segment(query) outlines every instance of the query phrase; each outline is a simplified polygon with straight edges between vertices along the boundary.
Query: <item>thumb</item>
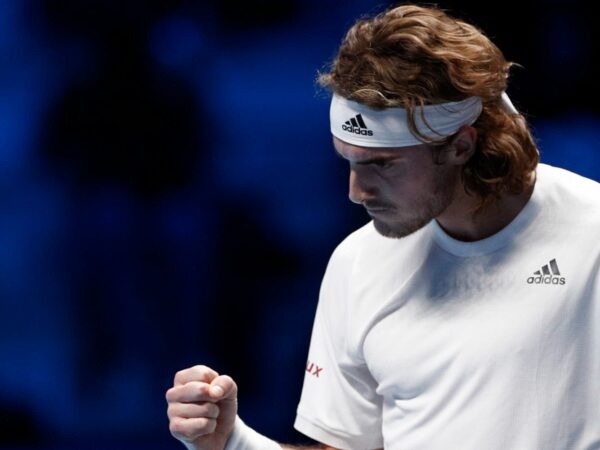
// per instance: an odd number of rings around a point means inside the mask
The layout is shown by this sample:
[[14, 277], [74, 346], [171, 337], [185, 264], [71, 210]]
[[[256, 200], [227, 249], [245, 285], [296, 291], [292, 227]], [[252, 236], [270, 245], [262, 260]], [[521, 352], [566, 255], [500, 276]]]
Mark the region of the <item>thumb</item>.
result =
[[237, 386], [231, 377], [225, 375], [221, 375], [216, 377], [211, 381], [209, 390], [209, 394], [215, 401], [230, 400], [235, 400], [237, 397]]

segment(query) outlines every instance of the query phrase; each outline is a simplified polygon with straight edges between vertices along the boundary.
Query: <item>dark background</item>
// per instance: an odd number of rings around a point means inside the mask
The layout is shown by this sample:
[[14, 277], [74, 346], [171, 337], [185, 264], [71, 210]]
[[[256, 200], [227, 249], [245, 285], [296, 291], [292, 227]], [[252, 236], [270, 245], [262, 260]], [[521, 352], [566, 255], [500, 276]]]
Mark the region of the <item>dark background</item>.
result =
[[[333, 155], [328, 126], [328, 98], [314, 86], [315, 73], [331, 59], [345, 30], [361, 14], [382, 11], [387, 2], [314, 0], [278, 1], [117, 1], [1, 0], [0, 5], [0, 448], [147, 449], [183, 448], [168, 433], [164, 394], [177, 370], [202, 362], [234, 377], [240, 385], [240, 415], [259, 431], [286, 442], [308, 442], [291, 429], [301, 386], [320, 279], [331, 251], [349, 232], [368, 221], [366, 214], [346, 200], [347, 167]], [[517, 66], [508, 92], [516, 106], [528, 115], [540, 144], [542, 160], [600, 180], [598, 82], [598, 27], [589, 2], [540, 0], [492, 2], [446, 1], [440, 5], [483, 28]]]

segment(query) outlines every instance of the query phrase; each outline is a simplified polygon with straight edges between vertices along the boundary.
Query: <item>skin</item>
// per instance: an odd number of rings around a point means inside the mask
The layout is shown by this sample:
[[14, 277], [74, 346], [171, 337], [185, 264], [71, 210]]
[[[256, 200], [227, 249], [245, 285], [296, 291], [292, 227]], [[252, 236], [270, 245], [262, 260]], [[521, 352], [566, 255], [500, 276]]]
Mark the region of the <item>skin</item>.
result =
[[334, 146], [338, 155], [350, 163], [349, 197], [352, 202], [362, 205], [373, 220], [374, 226], [379, 233], [387, 237], [400, 238], [412, 233], [426, 225], [432, 218], [441, 214], [452, 201], [455, 195], [455, 186], [459, 174], [454, 166], [433, 164], [432, 148], [424, 144], [397, 149], [367, 148], [355, 146], [334, 138]]
[[[400, 238], [416, 231], [434, 218], [451, 237], [465, 241], [479, 240], [496, 233], [514, 219], [530, 198], [535, 181], [534, 173], [530, 174], [529, 186], [521, 195], [504, 195], [482, 213], [473, 215], [478, 199], [465, 191], [460, 175], [462, 167], [474, 153], [477, 135], [473, 127], [465, 126], [438, 152], [426, 144], [399, 148], [370, 148], [354, 146], [334, 137], [334, 146], [338, 155], [350, 163], [349, 197], [352, 201], [365, 207], [379, 233], [389, 237]], [[237, 412], [237, 385], [229, 376], [221, 375], [207, 366], [195, 366], [178, 372], [175, 376], [174, 385], [166, 393], [171, 434], [191, 450], [222, 450], [232, 432]], [[302, 449], [336, 449], [324, 445]], [[283, 450], [293, 450], [301, 448], [282, 444]]]
[[424, 144], [399, 148], [369, 148], [352, 145], [334, 137], [334, 146], [338, 155], [350, 163], [349, 197], [352, 202], [363, 206], [371, 217], [378, 232], [387, 237], [400, 238], [417, 231], [434, 218], [452, 238], [464, 241], [476, 241], [493, 235], [511, 222], [526, 204], [532, 193], [535, 179], [534, 173], [530, 174], [528, 189], [517, 195], [504, 195], [480, 214], [473, 214], [479, 198], [466, 192], [460, 175], [464, 164], [468, 161], [475, 151], [477, 134], [472, 126], [463, 126], [451, 141], [438, 151], [434, 151], [432, 145]]

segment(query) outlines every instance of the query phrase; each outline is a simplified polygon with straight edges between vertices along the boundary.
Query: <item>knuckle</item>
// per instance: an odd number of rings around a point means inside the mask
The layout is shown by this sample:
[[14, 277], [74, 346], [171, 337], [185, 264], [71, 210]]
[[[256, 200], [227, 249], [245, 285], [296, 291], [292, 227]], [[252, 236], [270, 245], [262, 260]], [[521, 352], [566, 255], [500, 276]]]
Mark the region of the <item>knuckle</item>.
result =
[[199, 417], [201, 418], [197, 418], [197, 422], [196, 420], [198, 431], [203, 431], [208, 427], [209, 423], [209, 419], [208, 419], [204, 417]]
[[222, 375], [223, 379], [233, 387], [231, 388], [237, 392], [237, 385], [233, 378], [228, 375]]
[[208, 395], [209, 391], [209, 385], [205, 383], [199, 383], [196, 389], [196, 391], [200, 396], [204, 396]]
[[207, 406], [207, 415], [212, 418], [218, 418], [220, 414], [220, 410], [219, 406], [213, 403], [208, 403]]
[[174, 418], [178, 416], [177, 411], [177, 409], [174, 404], [169, 404], [168, 408], [167, 409], [167, 415], [170, 419]]
[[169, 429], [172, 435], [185, 436], [186, 434], [186, 430], [182, 421], [178, 420], [171, 420], [169, 424]]
[[184, 370], [180, 370], [176, 372], [173, 379], [173, 384], [176, 385], [178, 384], [178, 380], [180, 380], [184, 375]]
[[203, 365], [201, 366], [200, 377], [203, 381], [207, 381], [209, 382], [213, 380], [214, 378], [218, 376], [218, 373], [214, 370], [207, 366]]
[[210, 369], [207, 366], [203, 365], [195, 365], [193, 368], [193, 370], [197, 373], [199, 377], [203, 377], [207, 374]]
[[170, 403], [172, 401], [175, 394], [175, 389], [173, 388], [171, 388], [166, 391], [165, 396], [166, 401]]
[[216, 426], [216, 422], [214, 419], [206, 418], [201, 418], [197, 419], [197, 430], [196, 430], [198, 434], [207, 434], [211, 433], [215, 430]]

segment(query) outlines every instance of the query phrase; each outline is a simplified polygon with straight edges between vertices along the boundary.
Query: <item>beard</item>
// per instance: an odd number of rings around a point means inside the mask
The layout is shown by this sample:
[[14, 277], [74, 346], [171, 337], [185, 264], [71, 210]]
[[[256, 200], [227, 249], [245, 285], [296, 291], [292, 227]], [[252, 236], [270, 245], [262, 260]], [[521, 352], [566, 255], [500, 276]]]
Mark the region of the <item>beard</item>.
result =
[[376, 231], [384, 237], [395, 238], [399, 239], [409, 235], [417, 231], [422, 228], [435, 218], [445, 211], [452, 202], [454, 198], [454, 194], [458, 177], [458, 173], [454, 171], [446, 170], [442, 167], [436, 167], [436, 172], [433, 181], [432, 189], [421, 197], [404, 208], [395, 215], [385, 220], [373, 218], [373, 223]]

